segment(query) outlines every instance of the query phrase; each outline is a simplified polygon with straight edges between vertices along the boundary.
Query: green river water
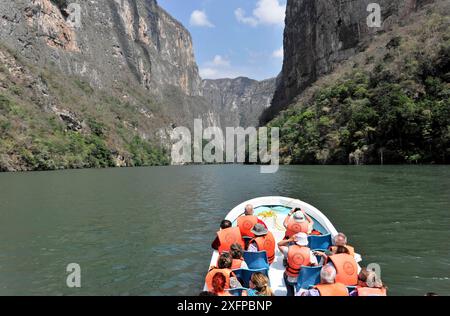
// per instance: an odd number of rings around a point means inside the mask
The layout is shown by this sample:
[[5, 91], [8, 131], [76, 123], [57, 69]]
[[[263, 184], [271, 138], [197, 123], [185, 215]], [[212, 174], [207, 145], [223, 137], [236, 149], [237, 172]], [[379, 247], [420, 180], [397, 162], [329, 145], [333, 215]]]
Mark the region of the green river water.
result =
[[[167, 167], [0, 174], [0, 295], [196, 295], [201, 290], [212, 252], [210, 245], [220, 221], [231, 208], [244, 201], [258, 196], [277, 195], [298, 198], [315, 206], [325, 213], [338, 229], [348, 235], [349, 241], [363, 257], [363, 263], [377, 263], [381, 266], [382, 278], [393, 295], [422, 295], [429, 291], [450, 295], [450, 168], [446, 166], [282, 166], [277, 174], [262, 175], [257, 166], [189, 166], [185, 167]], [[82, 288], [69, 289], [66, 284], [66, 266], [72, 262], [80, 264]]]

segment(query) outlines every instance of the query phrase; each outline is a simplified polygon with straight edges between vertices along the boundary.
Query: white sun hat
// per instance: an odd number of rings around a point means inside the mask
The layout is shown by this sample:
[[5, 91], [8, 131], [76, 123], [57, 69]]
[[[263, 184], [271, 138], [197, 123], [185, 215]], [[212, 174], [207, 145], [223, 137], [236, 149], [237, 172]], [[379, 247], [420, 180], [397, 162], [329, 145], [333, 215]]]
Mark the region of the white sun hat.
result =
[[297, 245], [302, 246], [307, 246], [308, 244], [308, 237], [306, 233], [300, 232], [295, 235], [295, 241]]
[[306, 218], [303, 212], [301, 211], [296, 211], [293, 215], [294, 220], [297, 222], [302, 222], [306, 221]]

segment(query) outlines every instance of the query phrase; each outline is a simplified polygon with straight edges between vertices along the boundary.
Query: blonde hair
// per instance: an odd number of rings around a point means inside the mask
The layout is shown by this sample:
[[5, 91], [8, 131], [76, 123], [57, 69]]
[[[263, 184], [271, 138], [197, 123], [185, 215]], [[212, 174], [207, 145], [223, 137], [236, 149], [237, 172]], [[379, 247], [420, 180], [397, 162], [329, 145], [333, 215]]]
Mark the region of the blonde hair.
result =
[[263, 274], [258, 272], [259, 273], [254, 273], [251, 278], [251, 281], [255, 287], [255, 289], [259, 295], [264, 296], [274, 296], [274, 295], [269, 285], [269, 281], [268, 277]]

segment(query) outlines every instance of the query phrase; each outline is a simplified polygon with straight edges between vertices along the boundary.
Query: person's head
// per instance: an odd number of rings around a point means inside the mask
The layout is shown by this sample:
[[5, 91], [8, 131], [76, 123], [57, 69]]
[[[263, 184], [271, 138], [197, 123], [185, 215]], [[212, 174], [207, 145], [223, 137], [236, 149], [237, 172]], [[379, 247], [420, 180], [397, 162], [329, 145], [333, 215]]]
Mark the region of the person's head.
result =
[[344, 246], [338, 246], [337, 245], [335, 254], [350, 254], [350, 251]]
[[382, 288], [383, 284], [381, 280], [379, 279], [374, 271], [369, 270], [365, 267], [363, 267], [360, 272], [358, 276], [358, 280], [364, 283], [367, 287], [374, 288]]
[[273, 293], [269, 286], [269, 278], [262, 273], [258, 272], [253, 274], [250, 280], [250, 286], [251, 288], [256, 290], [260, 295], [265, 296], [273, 296]]
[[221, 293], [225, 290], [226, 284], [226, 278], [224, 274], [219, 272], [213, 276], [212, 283], [213, 292], [216, 293]]
[[217, 294], [212, 292], [207, 291], [203, 291], [198, 295], [201, 296], [217, 296]]
[[308, 246], [308, 237], [306, 233], [301, 232], [294, 235], [294, 240], [297, 245], [302, 246]]
[[229, 228], [233, 226], [232, 225], [231, 221], [227, 220], [222, 220], [221, 225], [220, 223], [220, 228], [223, 229]]
[[366, 267], [362, 267], [360, 272], [358, 276], [358, 280], [362, 282], [366, 282], [369, 275], [369, 272]]
[[293, 213], [293, 220], [294, 218], [295, 222], [297, 222], [301, 223], [306, 221], [307, 220], [305, 214], [300, 210], [298, 210]]
[[347, 243], [347, 238], [345, 234], [343, 233], [338, 233], [334, 238], [334, 244], [337, 246], [345, 246]]
[[231, 269], [232, 265], [232, 259], [230, 254], [225, 252], [220, 255], [218, 261], [218, 268], [221, 269]]
[[268, 234], [268, 230], [263, 224], [259, 223], [255, 224], [251, 231], [256, 237], [259, 237], [264, 236]]
[[245, 211], [245, 215], [252, 215], [254, 214], [253, 205], [249, 204], [247, 206], [246, 204]]
[[233, 243], [230, 248], [230, 252], [232, 259], [241, 259], [243, 255], [243, 249], [241, 245], [237, 243]]
[[324, 284], [334, 284], [335, 282], [336, 274], [336, 270], [332, 265], [326, 264], [321, 270], [320, 276], [321, 278], [321, 283]]

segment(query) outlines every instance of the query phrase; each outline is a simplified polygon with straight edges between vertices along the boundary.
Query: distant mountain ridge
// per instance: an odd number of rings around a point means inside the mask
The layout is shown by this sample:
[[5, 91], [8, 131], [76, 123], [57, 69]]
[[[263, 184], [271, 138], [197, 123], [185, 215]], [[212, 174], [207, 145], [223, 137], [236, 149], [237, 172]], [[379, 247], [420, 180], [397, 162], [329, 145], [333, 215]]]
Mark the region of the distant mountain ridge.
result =
[[228, 113], [221, 116], [220, 126], [225, 127], [235, 127], [240, 126], [244, 127], [253, 126], [258, 126], [261, 113], [270, 106], [276, 86], [276, 78], [258, 81], [243, 77], [233, 79], [203, 80], [202, 89], [202, 93], [212, 107], [214, 112], [219, 113]]

